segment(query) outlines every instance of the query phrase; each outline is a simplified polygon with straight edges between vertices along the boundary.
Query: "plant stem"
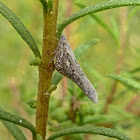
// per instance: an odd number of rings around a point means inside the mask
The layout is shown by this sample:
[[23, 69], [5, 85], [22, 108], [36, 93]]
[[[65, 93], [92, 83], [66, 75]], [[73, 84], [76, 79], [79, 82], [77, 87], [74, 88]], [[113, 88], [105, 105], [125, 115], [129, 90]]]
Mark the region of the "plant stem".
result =
[[[118, 59], [116, 68], [115, 73], [118, 74], [120, 73], [122, 66], [124, 58], [126, 48], [127, 44], [126, 45], [127, 41], [127, 29], [126, 25], [127, 17], [127, 8], [125, 7], [121, 9], [120, 22], [120, 50]], [[106, 113], [108, 112], [108, 107], [112, 102], [116, 92], [117, 86], [117, 81], [115, 80], [112, 86], [112, 88], [107, 99], [104, 107], [103, 112]]]
[[47, 13], [44, 9], [43, 11], [44, 19], [43, 38], [42, 58], [42, 61], [39, 67], [39, 74], [38, 93], [37, 105], [36, 116], [36, 132], [42, 136], [43, 140], [45, 140], [47, 123], [49, 106], [50, 95], [48, 92], [48, 90], [51, 84], [52, 75], [54, 70], [54, 62], [49, 62], [53, 59], [54, 55], [53, 53], [56, 48], [57, 43], [58, 41], [56, 35], [57, 17], [58, 10], [58, 6], [59, 0], [54, 0], [53, 3], [53, 9], [50, 10], [48, 7]]

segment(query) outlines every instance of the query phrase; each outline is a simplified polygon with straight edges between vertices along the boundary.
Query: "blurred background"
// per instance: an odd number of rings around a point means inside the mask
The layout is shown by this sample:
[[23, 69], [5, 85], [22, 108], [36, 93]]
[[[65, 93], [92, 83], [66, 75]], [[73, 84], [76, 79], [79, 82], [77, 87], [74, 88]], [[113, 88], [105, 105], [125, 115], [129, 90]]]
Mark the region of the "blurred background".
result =
[[[128, 135], [135, 140], [140, 140], [140, 97], [139, 99], [140, 91], [127, 86], [108, 77], [107, 74], [111, 73], [124, 75], [140, 83], [140, 39], [140, 27], [139, 29], [140, 21], [139, 19], [140, 15], [140, 7], [128, 7], [126, 8], [119, 8], [103, 11], [94, 15], [84, 17], [68, 26], [64, 31], [70, 45], [73, 50], [84, 43], [95, 39], [99, 39], [99, 42], [95, 45], [91, 44], [92, 46], [85, 54], [80, 57], [79, 62], [83, 70], [98, 92], [99, 97], [99, 101], [96, 105], [91, 102], [74, 83], [64, 77], [56, 91], [52, 93], [50, 105], [48, 124], [48, 135], [51, 135], [55, 131], [73, 126], [88, 125], [94, 125], [112, 128]], [[34, 124], [35, 122], [35, 109], [31, 109], [27, 104], [27, 101], [31, 99], [37, 99], [38, 73], [37, 67], [33, 67], [29, 66], [29, 60], [34, 57], [30, 49], [27, 45], [13, 28], [4, 17], [0, 14], [0, 105], [4, 110], [22, 117]], [[42, 32], [43, 24], [42, 7], [38, 0], [32, 0], [28, 1], [22, 0], [0, 0], [5, 4], [16, 14], [30, 31], [39, 47], [41, 52], [42, 42]], [[73, 13], [81, 9], [82, 6], [89, 6], [106, 0], [84, 0], [77, 2], [77, 0], [60, 0], [59, 8], [58, 23], [60, 23]], [[90, 140], [94, 139], [99, 140], [111, 140], [113, 139], [102, 136], [96, 135], [80, 134], [82, 135], [73, 135], [57, 139], [60, 140]], [[11, 135], [0, 121], [0, 139], [3, 140], [13, 139]], [[32, 136], [28, 130], [22, 129], [30, 140]]]

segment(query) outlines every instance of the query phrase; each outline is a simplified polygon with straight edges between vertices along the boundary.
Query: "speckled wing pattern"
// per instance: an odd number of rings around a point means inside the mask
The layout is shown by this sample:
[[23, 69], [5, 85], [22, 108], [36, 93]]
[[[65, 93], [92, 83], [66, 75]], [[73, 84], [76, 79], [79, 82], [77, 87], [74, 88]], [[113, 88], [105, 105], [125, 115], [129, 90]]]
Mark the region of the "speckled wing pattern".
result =
[[98, 95], [97, 95], [96, 91], [86, 76], [79, 65], [72, 50], [71, 49], [69, 44], [67, 40], [64, 35], [62, 35], [58, 44], [58, 47], [56, 52], [56, 56], [55, 67], [58, 72], [72, 80], [75, 84], [79, 86], [88, 98], [95, 103], [97, 103], [98, 99]]

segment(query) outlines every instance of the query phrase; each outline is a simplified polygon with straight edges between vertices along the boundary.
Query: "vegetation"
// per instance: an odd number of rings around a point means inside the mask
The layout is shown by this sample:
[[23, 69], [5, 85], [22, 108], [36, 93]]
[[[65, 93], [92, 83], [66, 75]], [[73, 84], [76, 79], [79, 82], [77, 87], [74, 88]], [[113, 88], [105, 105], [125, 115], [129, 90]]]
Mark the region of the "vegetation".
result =
[[[100, 140], [103, 136], [105, 140], [106, 138], [123, 140], [140, 139], [139, 132], [140, 113], [138, 99], [139, 101], [140, 79], [139, 74], [140, 70], [139, 63], [140, 54], [139, 43], [139, 38], [140, 32], [138, 27], [139, 23], [138, 19], [140, 6], [140, 0], [99, 0], [93, 2], [89, 0], [84, 2], [67, 0], [67, 1], [52, 0], [24, 1], [7, 2], [2, 0], [0, 2], [0, 12], [2, 16], [0, 18], [0, 36], [1, 52], [0, 60], [1, 64], [0, 71], [2, 71], [0, 78], [1, 87], [0, 92], [0, 117], [1, 121], [0, 128], [0, 137], [4, 140], [10, 139], [23, 140], [31, 139], [36, 140], [51, 140], [55, 139], [66, 140], [86, 140], [95, 139]], [[74, 83], [55, 70], [54, 60], [55, 51], [62, 32], [65, 32], [71, 47], [76, 46], [74, 50], [75, 55], [81, 66], [99, 94], [99, 101], [96, 105], [90, 101]], [[11, 134], [4, 135], [5, 131], [4, 125]], [[13, 29], [13, 27], [27, 44], [25, 44]], [[30, 34], [28, 27], [34, 36]], [[41, 36], [42, 32], [43, 28], [43, 37]], [[66, 15], [65, 20], [63, 15]], [[43, 41], [41, 44], [41, 37]], [[43, 21], [43, 27], [41, 23]], [[32, 50], [33, 54], [30, 53]]]

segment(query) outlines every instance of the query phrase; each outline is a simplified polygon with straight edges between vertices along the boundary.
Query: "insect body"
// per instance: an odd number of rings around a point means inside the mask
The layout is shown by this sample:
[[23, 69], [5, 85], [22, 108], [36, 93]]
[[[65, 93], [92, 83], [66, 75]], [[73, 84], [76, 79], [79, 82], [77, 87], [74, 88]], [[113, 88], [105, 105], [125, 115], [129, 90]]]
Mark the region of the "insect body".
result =
[[97, 95], [96, 91], [80, 67], [76, 59], [74, 54], [69, 45], [69, 44], [66, 39], [64, 35], [62, 35], [58, 44], [58, 47], [56, 53], [56, 58], [55, 67], [58, 72], [67, 77], [73, 81], [79, 86], [89, 99], [95, 103], [97, 103], [98, 99], [98, 95]]

